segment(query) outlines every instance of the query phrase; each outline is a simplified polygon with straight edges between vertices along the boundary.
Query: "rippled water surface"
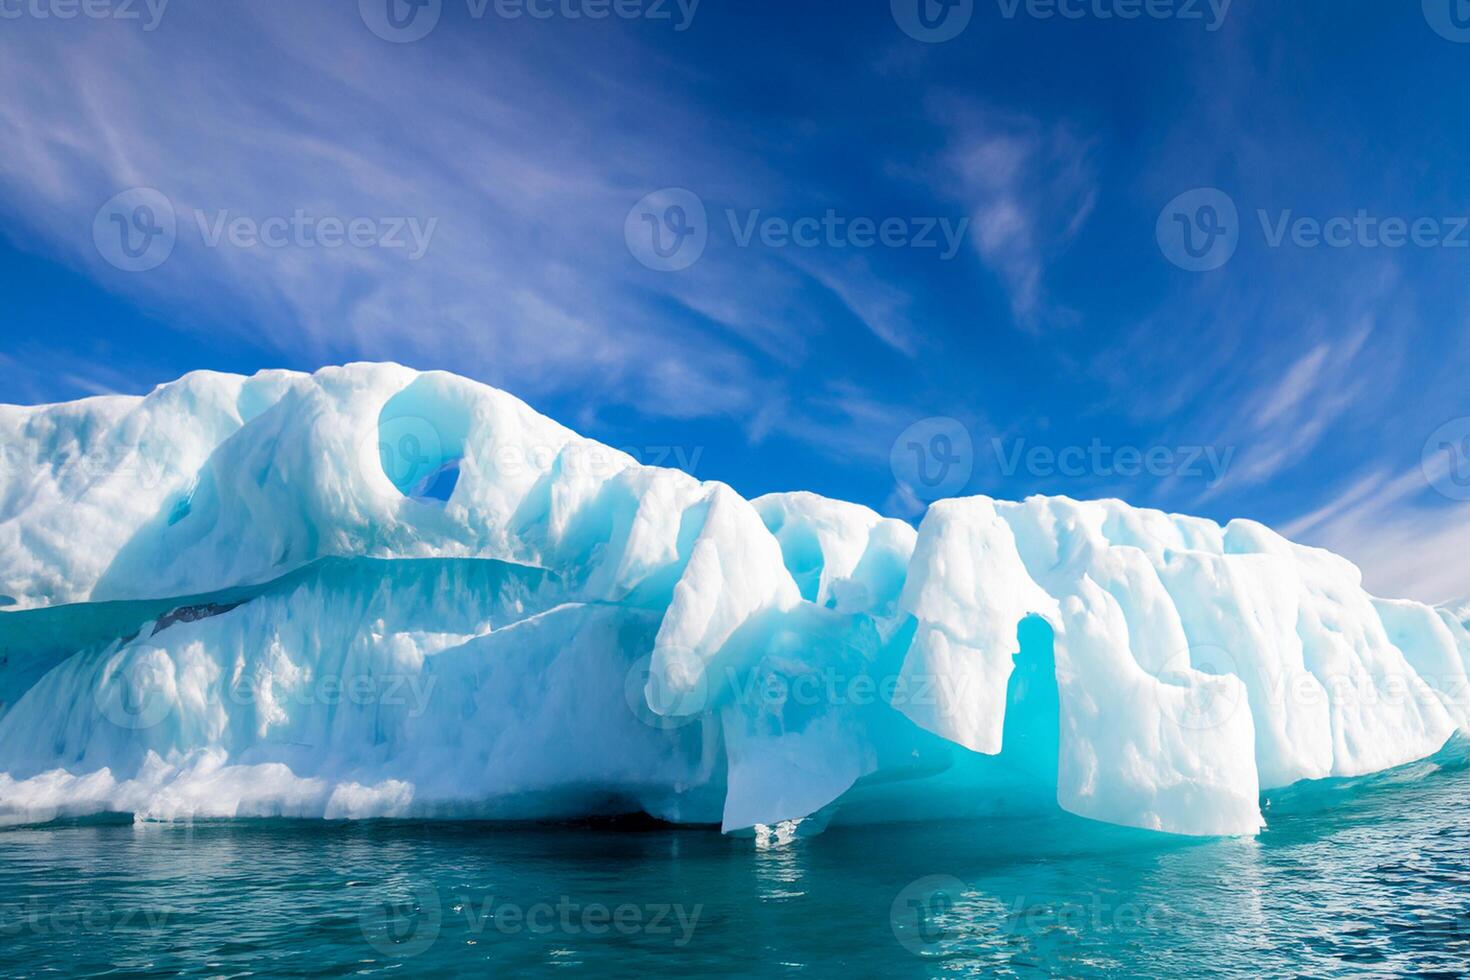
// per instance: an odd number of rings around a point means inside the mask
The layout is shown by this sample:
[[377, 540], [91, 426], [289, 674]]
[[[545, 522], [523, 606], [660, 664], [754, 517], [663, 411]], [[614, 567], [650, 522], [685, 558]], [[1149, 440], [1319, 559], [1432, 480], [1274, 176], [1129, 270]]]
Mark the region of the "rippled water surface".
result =
[[573, 971], [588, 975], [673, 976], [728, 973], [1134, 976], [1463, 974], [1470, 967], [1470, 770], [1459, 748], [1435, 760], [1372, 779], [1293, 791], [1270, 800], [1269, 830], [1256, 840], [1179, 841], [1105, 828], [1061, 815], [1020, 820], [834, 828], [817, 837], [730, 839], [710, 830], [607, 824], [547, 827], [418, 823], [210, 822], [187, 827], [102, 821], [0, 831], [0, 976], [181, 973], [209, 975], [474, 974]]

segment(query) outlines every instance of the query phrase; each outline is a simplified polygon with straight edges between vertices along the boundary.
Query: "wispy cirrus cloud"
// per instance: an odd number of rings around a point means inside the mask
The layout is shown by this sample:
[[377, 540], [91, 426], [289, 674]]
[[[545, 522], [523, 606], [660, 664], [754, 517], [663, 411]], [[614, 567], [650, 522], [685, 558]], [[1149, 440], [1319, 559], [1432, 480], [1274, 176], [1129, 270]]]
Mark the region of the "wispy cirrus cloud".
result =
[[1466, 599], [1465, 557], [1470, 548], [1470, 502], [1449, 500], [1432, 492], [1431, 485], [1444, 477], [1443, 469], [1451, 464], [1446, 458], [1431, 454], [1425, 464], [1398, 472], [1377, 468], [1345, 488], [1335, 499], [1286, 523], [1281, 530], [1287, 537], [1326, 548], [1350, 557], [1363, 570], [1365, 587], [1375, 594], [1391, 597], [1411, 597], [1438, 603]]
[[1046, 284], [1048, 263], [1069, 245], [1095, 208], [1099, 189], [1091, 158], [1095, 144], [1064, 123], [1045, 123], [1021, 115], [985, 110], [949, 99], [936, 100], [934, 112], [951, 140], [944, 156], [944, 184], [948, 192], [971, 210], [974, 249], [1005, 285], [1014, 319], [1027, 330], [1038, 331], [1055, 320], [1075, 320], [1075, 314], [1053, 301]]
[[1213, 495], [1225, 489], [1259, 484], [1302, 462], [1344, 414], [1357, 403], [1367, 375], [1355, 364], [1373, 334], [1374, 322], [1366, 316], [1346, 332], [1314, 344], [1277, 374], [1244, 397], [1239, 423], [1229, 430], [1231, 443], [1247, 447], [1239, 464], [1209, 493]]
[[[364, 28], [354, 10], [267, 3], [205, 11], [181, 7], [153, 34], [86, 20], [10, 23], [0, 81], [13, 96], [0, 104], [0, 202], [17, 245], [59, 258], [143, 305], [168, 307], [178, 319], [317, 362], [366, 357], [449, 365], [526, 395], [578, 390], [652, 414], [753, 416], [766, 396], [806, 366], [816, 337], [832, 327], [813, 294], [830, 296], [884, 346], [911, 356], [917, 344], [908, 291], [861, 257], [813, 250], [778, 253], [719, 242], [693, 267], [673, 275], [643, 268], [624, 245], [624, 220], [638, 198], [661, 186], [689, 186], [708, 202], [712, 226], [730, 202], [752, 207], [792, 198], [798, 184], [753, 155], [722, 148], [698, 106], [651, 78], [609, 73], [609, 65], [639, 63], [638, 38], [611, 25], [594, 37], [506, 23], [458, 34], [446, 24], [422, 44], [387, 45]], [[92, 245], [93, 218], [108, 197], [131, 187], [155, 188], [177, 217], [177, 243], [161, 266], [132, 274], [112, 269]], [[409, 221], [428, 231], [421, 257], [388, 247], [230, 246], [229, 222], [289, 219], [300, 212], [313, 219]], [[200, 42], [222, 33], [233, 37], [228, 47]], [[794, 413], [804, 410], [799, 384], [790, 393]]]

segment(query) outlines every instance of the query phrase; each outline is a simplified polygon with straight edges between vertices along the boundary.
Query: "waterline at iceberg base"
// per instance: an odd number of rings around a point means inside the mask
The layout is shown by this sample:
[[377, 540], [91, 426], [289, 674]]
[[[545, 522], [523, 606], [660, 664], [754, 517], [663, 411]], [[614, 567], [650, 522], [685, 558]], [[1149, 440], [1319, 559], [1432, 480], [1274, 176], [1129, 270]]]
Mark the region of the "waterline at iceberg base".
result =
[[652, 466], [580, 437], [503, 392], [447, 374], [362, 363], [313, 373], [192, 374], [143, 396], [0, 409], [0, 823], [117, 812], [158, 820], [222, 817], [557, 819], [633, 813], [738, 832], [805, 834], [831, 825], [1061, 809], [1096, 821], [1183, 835], [1253, 835], [1263, 828], [1262, 794], [1306, 780], [1361, 776], [1431, 757], [1470, 722], [1470, 632], [1451, 611], [1367, 596], [1354, 565], [1244, 520], [1221, 525], [1105, 501], [956, 499], [934, 504], [918, 529], [852, 504], [794, 492], [745, 501], [728, 487]]

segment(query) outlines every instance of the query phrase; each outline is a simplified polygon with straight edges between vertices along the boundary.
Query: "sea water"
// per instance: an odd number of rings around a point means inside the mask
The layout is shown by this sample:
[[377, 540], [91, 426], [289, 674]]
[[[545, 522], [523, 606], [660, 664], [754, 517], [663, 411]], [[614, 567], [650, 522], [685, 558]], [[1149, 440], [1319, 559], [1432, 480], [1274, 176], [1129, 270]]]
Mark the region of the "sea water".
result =
[[1054, 813], [1019, 819], [830, 828], [818, 836], [781, 826], [744, 838], [635, 820], [559, 825], [410, 822], [211, 821], [168, 825], [106, 819], [0, 830], [0, 976], [523, 975], [534, 972], [658, 977], [707, 975], [1328, 976], [1463, 974], [1470, 969], [1470, 773], [1463, 745], [1428, 761], [1362, 780], [1321, 783], [1275, 794], [1265, 802], [1269, 828], [1257, 838], [1192, 840], [1121, 830]]

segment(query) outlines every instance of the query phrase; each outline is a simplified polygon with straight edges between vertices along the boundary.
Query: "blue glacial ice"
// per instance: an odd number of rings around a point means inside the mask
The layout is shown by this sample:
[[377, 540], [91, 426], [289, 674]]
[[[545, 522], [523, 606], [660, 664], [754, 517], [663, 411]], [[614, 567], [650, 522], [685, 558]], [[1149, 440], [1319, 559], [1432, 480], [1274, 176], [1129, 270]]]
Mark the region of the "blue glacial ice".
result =
[[897, 821], [1055, 806], [1098, 821], [1188, 835], [1253, 834], [1263, 828], [1262, 792], [1303, 780], [1364, 775], [1430, 756], [1470, 723], [1466, 614], [1368, 596], [1352, 563], [1244, 520], [1222, 525], [1106, 501], [957, 499], [934, 504], [918, 529], [860, 506], [797, 492], [744, 500], [727, 486], [640, 463], [537, 414], [511, 395], [453, 375], [361, 363], [314, 373], [191, 374], [144, 397], [104, 397], [51, 406], [0, 409], [0, 823], [108, 811], [161, 820], [230, 816], [555, 818], [635, 812], [735, 831], [790, 822]]

